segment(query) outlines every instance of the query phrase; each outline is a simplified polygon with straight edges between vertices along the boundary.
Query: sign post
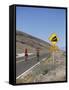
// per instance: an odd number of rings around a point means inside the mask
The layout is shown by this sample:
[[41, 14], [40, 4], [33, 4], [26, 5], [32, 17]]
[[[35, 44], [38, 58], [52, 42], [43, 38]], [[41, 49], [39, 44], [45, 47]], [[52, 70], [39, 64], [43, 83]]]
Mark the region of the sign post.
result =
[[28, 51], [26, 47], [25, 49], [25, 61], [27, 61], [28, 57]]
[[57, 49], [56, 43], [57, 43], [59, 39], [56, 34], [57, 33], [55, 33], [51, 34], [51, 36], [49, 38], [49, 39], [51, 43], [50, 51], [52, 52], [53, 65], [54, 67], [55, 63], [55, 53]]
[[39, 48], [36, 49], [37, 57], [37, 61], [39, 61], [39, 55], [40, 57], [39, 52], [40, 52]]

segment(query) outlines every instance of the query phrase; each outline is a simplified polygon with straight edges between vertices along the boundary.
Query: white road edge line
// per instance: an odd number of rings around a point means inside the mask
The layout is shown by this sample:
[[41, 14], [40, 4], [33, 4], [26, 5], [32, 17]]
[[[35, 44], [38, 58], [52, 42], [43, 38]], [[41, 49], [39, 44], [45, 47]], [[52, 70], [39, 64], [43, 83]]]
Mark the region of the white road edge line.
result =
[[[40, 62], [37, 63], [33, 66], [24, 72], [15, 79], [18, 79], [19, 78], [26, 73], [33, 68], [38, 64], [40, 64]], [[43, 61], [47, 59], [45, 58], [43, 59], [41, 60]]]

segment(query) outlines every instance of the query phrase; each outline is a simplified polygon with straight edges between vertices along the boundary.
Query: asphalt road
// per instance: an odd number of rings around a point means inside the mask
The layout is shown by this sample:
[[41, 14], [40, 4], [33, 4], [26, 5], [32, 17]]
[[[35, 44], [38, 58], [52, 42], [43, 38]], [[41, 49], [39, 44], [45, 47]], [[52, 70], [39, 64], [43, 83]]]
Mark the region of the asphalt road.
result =
[[[16, 60], [16, 78], [24, 72], [30, 68], [38, 62], [44, 58], [48, 57], [50, 54], [46, 52], [46, 53], [41, 54], [38, 61], [37, 57], [35, 55], [31, 56], [30, 55], [26, 61], [25, 58], [26, 57], [20, 58], [20, 60]], [[18, 62], [17, 63], [17, 61], [18, 61]]]

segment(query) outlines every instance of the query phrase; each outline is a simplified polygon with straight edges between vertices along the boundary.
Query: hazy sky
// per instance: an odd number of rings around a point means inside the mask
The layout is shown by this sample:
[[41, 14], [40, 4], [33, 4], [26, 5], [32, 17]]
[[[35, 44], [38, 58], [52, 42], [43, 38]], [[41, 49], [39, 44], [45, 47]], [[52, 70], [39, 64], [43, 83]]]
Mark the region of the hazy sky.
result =
[[39, 8], [25, 7], [16, 7], [16, 29], [27, 33], [39, 38], [44, 40], [48, 42], [50, 42], [48, 39], [51, 34], [55, 32], [57, 35], [59, 39], [59, 42], [58, 40], [57, 44], [60, 48], [64, 48], [66, 45], [65, 41], [66, 37], [65, 35], [67, 34], [65, 34], [66, 30], [66, 25], [65, 27], [66, 23], [66, 13], [64, 9], [59, 9], [45, 8]]

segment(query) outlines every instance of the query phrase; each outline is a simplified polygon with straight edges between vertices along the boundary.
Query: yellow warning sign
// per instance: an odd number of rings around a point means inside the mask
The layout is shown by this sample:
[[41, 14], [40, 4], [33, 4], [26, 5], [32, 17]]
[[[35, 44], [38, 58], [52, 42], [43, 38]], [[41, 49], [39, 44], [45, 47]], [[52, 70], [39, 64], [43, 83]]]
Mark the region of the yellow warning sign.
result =
[[51, 34], [51, 36], [49, 38], [49, 39], [54, 46], [58, 41], [59, 39], [56, 34], [56, 33], [55, 33]]

